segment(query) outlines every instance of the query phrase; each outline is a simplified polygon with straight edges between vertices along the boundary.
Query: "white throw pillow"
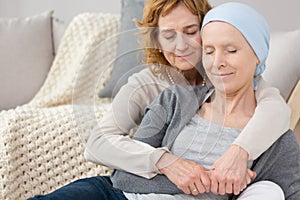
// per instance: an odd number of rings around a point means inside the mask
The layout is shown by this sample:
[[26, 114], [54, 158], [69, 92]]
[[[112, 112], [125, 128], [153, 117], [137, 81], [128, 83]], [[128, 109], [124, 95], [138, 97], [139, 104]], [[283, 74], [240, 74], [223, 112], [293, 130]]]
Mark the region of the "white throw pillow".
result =
[[0, 94], [0, 110], [12, 108], [29, 102], [34, 96], [44, 82], [53, 60], [53, 51], [54, 51], [52, 39], [52, 27], [51, 23], [52, 10], [44, 13], [26, 18], [0, 18], [0, 83], [1, 87]]
[[271, 34], [270, 46], [270, 50], [268, 58], [266, 62], [266, 69], [262, 76], [263, 76], [266, 81], [271, 85], [279, 89], [284, 99], [287, 100], [293, 88], [298, 80], [300, 76], [300, 54], [299, 56], [300, 48], [300, 29], [292, 31], [284, 32], [275, 32]]

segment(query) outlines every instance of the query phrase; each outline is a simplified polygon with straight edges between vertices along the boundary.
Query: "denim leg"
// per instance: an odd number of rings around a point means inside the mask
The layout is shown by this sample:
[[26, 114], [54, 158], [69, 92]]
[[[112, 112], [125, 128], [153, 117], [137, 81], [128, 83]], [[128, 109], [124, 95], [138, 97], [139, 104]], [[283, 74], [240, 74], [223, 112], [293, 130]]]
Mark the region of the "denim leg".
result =
[[99, 176], [95, 177], [80, 179], [67, 185], [60, 188], [49, 194], [45, 195], [39, 195], [29, 199], [30, 200], [36, 200], [40, 199], [49, 200], [81, 200], [85, 199], [94, 200], [127, 200], [127, 199], [121, 190], [112, 187], [112, 183], [109, 176]]

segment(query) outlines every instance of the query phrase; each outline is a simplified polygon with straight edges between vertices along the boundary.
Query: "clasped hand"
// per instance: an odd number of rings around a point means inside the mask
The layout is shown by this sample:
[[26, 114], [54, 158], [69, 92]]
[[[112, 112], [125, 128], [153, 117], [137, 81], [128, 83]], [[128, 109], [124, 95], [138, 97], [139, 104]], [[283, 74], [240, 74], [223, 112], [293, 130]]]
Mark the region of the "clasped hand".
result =
[[225, 193], [232, 194], [230, 193], [238, 194], [245, 189], [252, 179], [256, 178], [256, 173], [247, 168], [247, 164], [248, 154], [238, 146], [233, 145], [226, 153], [215, 162], [211, 169], [206, 169], [202, 166], [192, 161], [180, 158], [169, 153], [165, 153], [161, 158], [157, 164], [157, 166], [161, 173], [165, 175], [180, 189], [186, 194], [196, 195], [207, 192], [212, 192], [216, 194], [224, 195]]

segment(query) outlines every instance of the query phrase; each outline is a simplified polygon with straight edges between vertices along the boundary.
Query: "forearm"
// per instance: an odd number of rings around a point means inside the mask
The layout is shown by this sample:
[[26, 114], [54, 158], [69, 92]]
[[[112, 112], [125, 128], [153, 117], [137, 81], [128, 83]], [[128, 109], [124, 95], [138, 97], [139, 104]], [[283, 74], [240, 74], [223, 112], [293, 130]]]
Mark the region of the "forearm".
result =
[[239, 137], [235, 140], [234, 144], [238, 145], [247, 151], [249, 155], [249, 160], [254, 160], [270, 147], [275, 141], [289, 129], [290, 112], [289, 108], [283, 99], [280, 95], [278, 89], [269, 87], [261, 80], [259, 83], [259, 87], [260, 87], [256, 93], [256, 98], [258, 103], [257, 107], [253, 116], [246, 126], [243, 130]]
[[[148, 178], [153, 176], [158, 172], [154, 164], [165, 150], [156, 149], [147, 144], [130, 139], [128, 136], [131, 130], [139, 124], [144, 114], [145, 107], [157, 96], [162, 89], [155, 84], [153, 77], [149, 74], [150, 72], [143, 70], [142, 72], [129, 78], [129, 82], [121, 88], [111, 104], [112, 108], [105, 114], [96, 128], [89, 137], [85, 152], [86, 158], [90, 161], [117, 169], [121, 169]], [[153, 83], [151, 84], [143, 87], [146, 83]]]
[[[123, 117], [121, 124], [120, 122], [121, 118], [116, 118], [114, 113], [111, 109], [102, 119], [99, 124], [91, 133], [88, 139], [86, 146], [85, 152], [85, 156], [87, 160], [95, 163], [100, 164], [116, 169], [121, 169], [135, 174], [146, 178], [150, 178], [156, 175], [158, 171], [155, 164], [160, 157], [165, 151], [161, 149], [157, 149], [145, 143], [134, 140], [129, 137], [129, 130], [125, 130], [135, 127], [134, 120], [128, 120], [137, 118], [135, 117], [132, 118], [128, 117]], [[124, 124], [127, 127], [124, 131]]]
[[85, 154], [86, 159], [92, 162], [110, 167], [116, 169], [120, 169], [148, 178], [152, 177], [157, 174], [157, 170], [155, 166], [155, 163], [164, 151], [159, 149], [156, 149], [144, 143], [129, 138], [129, 133], [132, 128], [136, 127], [137, 122], [140, 120], [140, 107], [133, 103], [122, 102], [117, 100], [113, 101], [112, 108], [104, 116], [96, 128], [92, 132], [89, 137], [86, 145]]
[[87, 160], [100, 164], [102, 164], [115, 169], [121, 169], [137, 175], [142, 176], [146, 178], [150, 178], [154, 176], [159, 172], [155, 165], [155, 164], [166, 150], [162, 148], [154, 148], [149, 145], [142, 142], [136, 141], [129, 138], [125, 136], [119, 135], [104, 135], [98, 132], [94, 132], [90, 137], [87, 144], [85, 151], [85, 156]]

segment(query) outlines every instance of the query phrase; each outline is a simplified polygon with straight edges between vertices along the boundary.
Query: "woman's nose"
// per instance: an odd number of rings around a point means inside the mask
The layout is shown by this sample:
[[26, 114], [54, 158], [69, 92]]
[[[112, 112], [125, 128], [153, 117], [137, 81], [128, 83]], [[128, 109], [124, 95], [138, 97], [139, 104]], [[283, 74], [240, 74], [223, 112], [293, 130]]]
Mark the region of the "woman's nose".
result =
[[177, 33], [176, 42], [176, 50], [183, 51], [187, 49], [188, 47], [188, 43], [187, 39], [184, 35], [184, 34], [181, 33]]
[[215, 68], [219, 69], [224, 66], [225, 66], [225, 58], [224, 54], [220, 52], [216, 52], [213, 58], [213, 67], [217, 67]]

